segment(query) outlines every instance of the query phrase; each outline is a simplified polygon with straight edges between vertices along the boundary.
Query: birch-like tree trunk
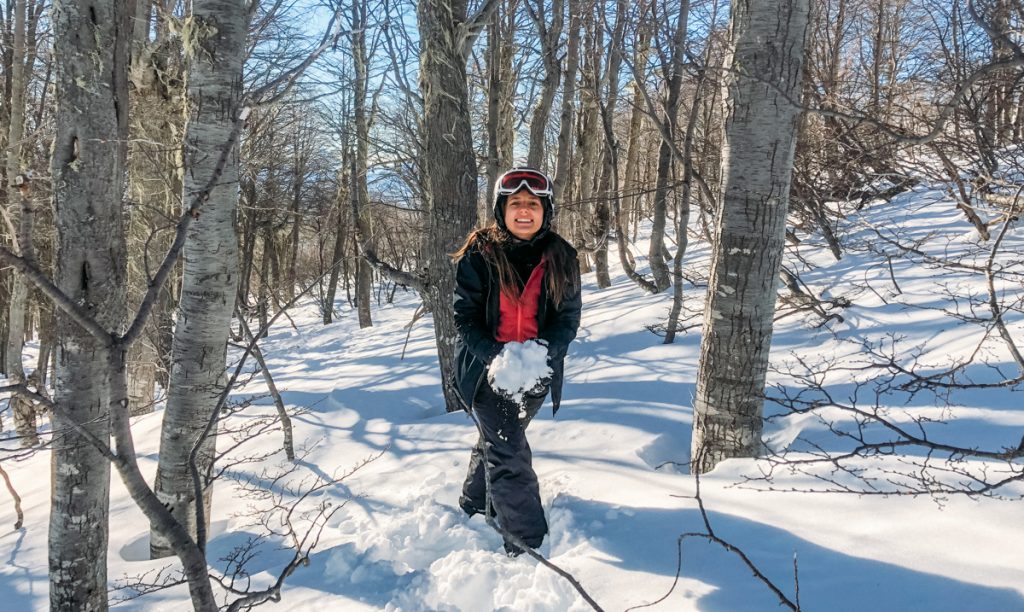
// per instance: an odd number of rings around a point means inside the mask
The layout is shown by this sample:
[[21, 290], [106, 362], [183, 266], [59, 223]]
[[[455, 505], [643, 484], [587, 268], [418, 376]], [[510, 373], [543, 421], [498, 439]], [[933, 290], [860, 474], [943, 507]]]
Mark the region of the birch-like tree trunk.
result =
[[477, 169], [472, 140], [466, 72], [466, 57], [479, 28], [498, 4], [495, 0], [489, 0], [474, 19], [467, 21], [466, 0], [419, 0], [417, 12], [421, 46], [420, 83], [423, 101], [423, 115], [420, 125], [421, 139], [420, 164], [427, 217], [427, 227], [422, 248], [425, 287], [422, 297], [433, 318], [446, 406], [449, 411], [459, 410], [460, 404], [449, 381], [454, 375], [454, 348], [457, 335], [452, 304], [454, 289], [454, 272], [449, 254], [455, 251], [476, 223], [477, 195]]
[[755, 457], [761, 449], [763, 399], [782, 250], [799, 110], [793, 101], [799, 100], [808, 0], [740, 0], [732, 3], [733, 54], [729, 61], [723, 152], [722, 185], [704, 322], [693, 420], [692, 469], [703, 474], [728, 457]]
[[[14, 0], [13, 25], [11, 57], [11, 98], [6, 160], [6, 199], [11, 215], [18, 227], [19, 236], [12, 236], [12, 242], [17, 242], [22, 255], [31, 258], [32, 222], [31, 203], [21, 191], [18, 182], [21, 178], [22, 141], [24, 136], [25, 98], [27, 79], [25, 72], [26, 6], [28, 0]], [[4, 369], [10, 382], [17, 385], [26, 381], [22, 360], [25, 336], [25, 326], [28, 303], [28, 284], [20, 274], [12, 276], [10, 301], [8, 307], [9, 332], [5, 354], [6, 363]], [[21, 446], [33, 446], [38, 442], [34, 408], [31, 401], [16, 395], [10, 401], [16, 430]]]
[[[162, 432], [155, 493], [194, 537], [209, 523], [211, 487], [205, 485], [202, 508], [197, 508], [195, 490], [189, 467], [189, 455], [194, 445], [200, 443], [196, 466], [202, 480], [208, 472], [215, 450], [215, 433], [199, 441], [225, 381], [224, 377], [227, 339], [236, 296], [238, 275], [238, 255], [235, 215], [238, 199], [238, 148], [231, 152], [218, 184], [211, 190], [198, 218], [190, 225], [184, 251], [184, 273], [172, 352], [172, 368]], [[242, 0], [194, 0], [188, 39], [183, 41], [186, 57], [188, 123], [185, 134], [185, 162], [184, 201], [189, 201], [213, 176], [225, 146], [230, 143], [242, 91], [242, 69], [247, 28], [247, 4]], [[168, 541], [155, 529], [151, 529], [151, 556], [168, 556], [173, 552]], [[196, 540], [203, 547], [203, 537]], [[204, 520], [196, 519], [200, 511]]]
[[[126, 76], [132, 7], [122, 0], [70, 0], [53, 5], [53, 21], [56, 111], [52, 161], [53, 197], [58, 235], [58, 251], [55, 284], [73, 302], [80, 305], [104, 328], [118, 333], [123, 325], [126, 294], [125, 249], [122, 209], [124, 154], [128, 109]], [[106, 554], [107, 550], [110, 465], [107, 458], [73, 429], [68, 418], [106, 442], [110, 436], [108, 360], [108, 347], [65, 316], [59, 316], [54, 401], [63, 409], [53, 415], [52, 494], [49, 529], [50, 610], [107, 610]]]

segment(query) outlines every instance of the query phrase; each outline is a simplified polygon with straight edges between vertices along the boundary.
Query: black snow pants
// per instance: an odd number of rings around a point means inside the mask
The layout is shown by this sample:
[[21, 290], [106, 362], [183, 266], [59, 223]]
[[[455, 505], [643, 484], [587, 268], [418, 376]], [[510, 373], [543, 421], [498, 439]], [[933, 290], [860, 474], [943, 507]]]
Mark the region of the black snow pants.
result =
[[486, 493], [484, 460], [484, 444], [490, 472], [493, 509], [500, 525], [509, 532], [523, 539], [526, 544], [533, 548], [539, 547], [548, 531], [541, 502], [537, 477], [532, 466], [532, 453], [525, 434], [526, 428], [543, 403], [546, 392], [538, 396], [528, 395], [524, 398], [525, 407], [521, 407], [510, 400], [495, 393], [485, 381], [480, 386], [473, 403], [473, 413], [483, 433], [472, 451], [460, 506], [469, 513], [483, 513], [486, 503]]

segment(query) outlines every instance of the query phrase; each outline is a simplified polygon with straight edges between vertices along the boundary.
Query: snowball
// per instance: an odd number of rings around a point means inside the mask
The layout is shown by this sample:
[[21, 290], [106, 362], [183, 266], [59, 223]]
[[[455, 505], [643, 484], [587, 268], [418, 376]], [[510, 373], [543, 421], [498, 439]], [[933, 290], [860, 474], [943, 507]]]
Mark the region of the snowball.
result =
[[492, 362], [488, 371], [488, 381], [495, 390], [503, 392], [511, 397], [512, 401], [521, 406], [524, 404], [523, 397], [526, 392], [534, 388], [542, 378], [550, 378], [552, 371], [547, 362], [547, 348], [533, 339], [524, 343], [512, 342], [506, 343], [500, 353]]

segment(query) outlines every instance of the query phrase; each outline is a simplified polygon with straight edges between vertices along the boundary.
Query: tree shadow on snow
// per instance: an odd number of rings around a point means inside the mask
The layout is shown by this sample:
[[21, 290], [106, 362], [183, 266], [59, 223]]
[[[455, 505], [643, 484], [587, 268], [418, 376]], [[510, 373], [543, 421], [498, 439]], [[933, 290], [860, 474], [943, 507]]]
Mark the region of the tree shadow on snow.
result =
[[18, 556], [25, 542], [25, 538], [28, 530], [23, 527], [17, 530], [9, 532], [0, 537], [0, 543], [14, 540], [10, 553], [5, 565], [9, 569], [0, 576], [0, 592], [3, 598], [3, 608], [13, 610], [30, 610], [38, 602], [37, 585], [45, 591], [48, 587], [48, 576], [45, 566], [41, 568], [36, 568], [18, 563]]
[[[1013, 589], [982, 586], [875, 560], [859, 558], [803, 540], [790, 532], [735, 516], [710, 512], [711, 523], [717, 535], [743, 550], [767, 577], [793, 599], [793, 554], [798, 558], [801, 605], [804, 609], [859, 612], [866, 609], [901, 611], [911, 609], [940, 611], [1024, 609], [1024, 597]], [[657, 574], [664, 578], [648, 582], [633, 595], [632, 606], [650, 602], [664, 595], [671, 585], [677, 566], [677, 538], [683, 532], [704, 532], [700, 511], [625, 507], [562, 495], [552, 505], [569, 510], [575, 524], [585, 531], [592, 545], [615, 559], [611, 564], [628, 570]], [[698, 580], [716, 588], [697, 602], [700, 609], [725, 611], [778, 608], [778, 601], [762, 582], [757, 581], [737, 556], [700, 538], [688, 538], [683, 544], [681, 577]], [[677, 586], [671, 599], [682, 595], [685, 587]]]

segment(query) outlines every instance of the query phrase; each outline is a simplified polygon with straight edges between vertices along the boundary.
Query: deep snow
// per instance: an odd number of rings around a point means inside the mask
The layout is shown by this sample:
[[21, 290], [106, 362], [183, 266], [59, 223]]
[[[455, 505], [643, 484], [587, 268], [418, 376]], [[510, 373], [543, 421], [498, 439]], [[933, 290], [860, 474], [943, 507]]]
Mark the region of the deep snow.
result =
[[[404, 296], [375, 312], [375, 328], [361, 330], [347, 307], [337, 323], [324, 327], [309, 303], [274, 328], [262, 348], [290, 409], [302, 410], [293, 419], [300, 456], [295, 473], [274, 481], [287, 464], [281, 452], [260, 462], [232, 464], [216, 487], [209, 559], [219, 569], [229, 551], [261, 533], [248, 509], [272, 502], [242, 495], [241, 482], [260, 482], [288, 500], [313, 478], [343, 473], [379, 455], [350, 476], [304, 501], [306, 510], [327, 501], [337, 506], [308, 565], [289, 578], [279, 610], [588, 610], [567, 582], [525, 555], [511, 560], [501, 553], [501, 538], [478, 516], [468, 520], [455, 505], [476, 430], [465, 413], [443, 413], [430, 321], [416, 323], [400, 360], [416, 299]], [[546, 407], [530, 426], [529, 436], [552, 533], [540, 552], [573, 574], [606, 610], [620, 610], [662, 598], [674, 582], [679, 534], [703, 530], [692, 479], [681, 466], [689, 456], [692, 399], [698, 359], [699, 326], [668, 346], [644, 327], [665, 320], [670, 295], [646, 296], [619, 272], [610, 289], [596, 290], [593, 275], [585, 275], [583, 325], [567, 361], [565, 399], [556, 419]], [[738, 546], [792, 598], [794, 557], [805, 610], [1024, 610], [1024, 538], [1019, 501], [979, 498], [891, 497], [761, 491], [737, 484], [765, 469], [765, 461], [729, 460], [700, 481], [715, 533]], [[892, 277], [883, 254], [893, 250], [866, 225], [922, 240], [932, 254], [968, 253], [975, 243], [957, 212], [940, 192], [921, 189], [849, 219], [850, 251], [837, 263], [810, 237], [799, 250], [808, 261], [786, 260], [814, 292], [851, 299], [843, 320], [816, 327], [821, 319], [804, 313], [780, 319], [774, 336], [770, 382], [794, 390], [800, 385], [792, 367], [834, 358], [823, 374], [826, 386], [844, 400], [870, 373], [858, 368], [867, 358], [861, 343], [878, 343], [897, 333], [901, 352], [917, 346], [921, 365], [934, 368], [971, 352], [984, 329], [935, 308], [953, 308], [940, 283], [983, 293], [983, 278], [937, 271], [894, 257]], [[0, 595], [5, 610], [47, 609], [48, 454], [40, 453], [25, 461], [4, 463], [24, 501], [26, 527], [0, 536]], [[1015, 446], [1024, 428], [1024, 412], [1013, 389], [955, 391], [948, 406], [925, 394], [880, 398], [896, 419], [917, 415], [941, 416], [951, 424], [930, 427], [929, 435], [972, 446]], [[681, 577], [657, 610], [777, 610], [776, 598], [731, 553], [697, 538], [683, 545]], [[112, 487], [109, 574], [111, 583], [168, 565], [146, 559], [147, 524], [115, 476]], [[770, 402], [765, 437], [774, 450], [845, 449], [812, 415], [785, 416]], [[271, 538], [246, 568], [254, 585], [267, 585], [290, 557], [281, 539]], [[155, 473], [161, 412], [133, 421], [143, 473]], [[127, 610], [181, 610], [188, 604], [185, 587], [175, 587], [118, 605]], [[779, 489], [819, 487], [827, 468], [807, 473], [779, 473], [772, 485]], [[274, 451], [281, 435], [273, 429], [230, 452], [233, 459]], [[1014, 365], [997, 337], [985, 343], [984, 354], [1012, 377]], [[274, 412], [264, 398], [228, 423], [239, 424]], [[707, 269], [707, 247], [699, 242], [687, 257], [695, 276]], [[13, 524], [13, 507], [0, 490], [0, 526]], [[687, 311], [699, 314], [703, 287], [687, 289]], [[869, 470], [881, 470], [921, 451], [864, 463]], [[1007, 283], [1002, 289], [1006, 301], [1024, 294], [1024, 287]], [[1008, 252], [1021, 250], [1020, 230], [1007, 236]], [[239, 396], [263, 392], [258, 376]], [[1024, 493], [1019, 482], [1001, 490], [1010, 497]], [[1023, 338], [1020, 317], [1009, 317], [1013, 332]], [[969, 371], [978, 378], [994, 375], [981, 367]], [[633, 252], [642, 265], [646, 243]]]

